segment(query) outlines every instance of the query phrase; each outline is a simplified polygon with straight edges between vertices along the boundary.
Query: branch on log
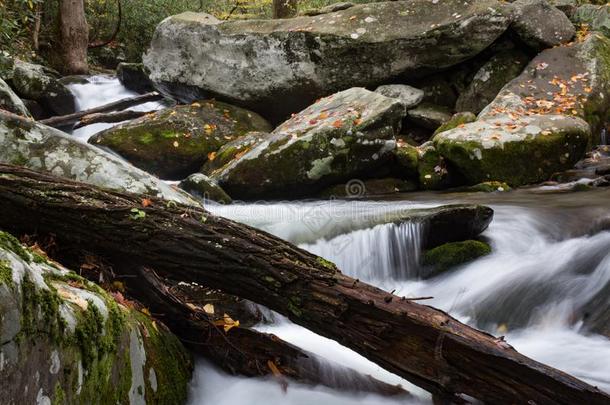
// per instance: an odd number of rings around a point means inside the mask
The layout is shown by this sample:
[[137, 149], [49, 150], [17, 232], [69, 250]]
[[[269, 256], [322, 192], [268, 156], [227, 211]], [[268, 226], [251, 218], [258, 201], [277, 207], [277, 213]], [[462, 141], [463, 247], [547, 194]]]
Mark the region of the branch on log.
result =
[[293, 321], [317, 333], [338, 341], [386, 369], [407, 379], [437, 396], [446, 397], [462, 393], [490, 403], [586, 404], [609, 404], [610, 395], [567, 374], [523, 356], [501, 339], [467, 326], [442, 311], [406, 300], [344, 275], [326, 261], [267, 233], [211, 214], [197, 207], [178, 205], [157, 199], [143, 208], [141, 197], [114, 192], [13, 166], [0, 165], [0, 226], [13, 233], [54, 233], [60, 245], [75, 250], [88, 250], [100, 254], [111, 263], [122, 263], [121, 269], [153, 268], [163, 277], [206, 285], [256, 302], [287, 316]]
[[[368, 392], [384, 395], [398, 395], [407, 393], [399, 386], [394, 386], [361, 374], [353, 370], [323, 361], [313, 354], [304, 351], [272, 335], [241, 327], [233, 327], [226, 334], [221, 327], [214, 325], [203, 310], [192, 305], [188, 305], [171, 292], [165, 281], [161, 280], [152, 269], [141, 268], [138, 276], [131, 289], [129, 280], [126, 280], [130, 295], [145, 305], [153, 314], [167, 325], [182, 341], [189, 349], [215, 363], [229, 373], [254, 377], [273, 375], [279, 372], [278, 378], [288, 377], [297, 382], [314, 385], [322, 385], [335, 389]], [[324, 378], [329, 368], [342, 371], [334, 374], [336, 378]]]
[[74, 126], [74, 130], [80, 128], [97, 123], [114, 123], [121, 122], [138, 118], [148, 114], [154, 113], [154, 111], [139, 111], [125, 110], [125, 111], [106, 113], [95, 113], [87, 115], [81, 118], [79, 122]]
[[62, 116], [58, 116], [39, 121], [40, 123], [55, 127], [63, 127], [71, 125], [77, 122], [86, 116], [96, 113], [100, 113], [121, 110], [148, 102], [162, 100], [163, 96], [156, 92], [152, 92], [124, 99], [101, 106], [86, 110]]

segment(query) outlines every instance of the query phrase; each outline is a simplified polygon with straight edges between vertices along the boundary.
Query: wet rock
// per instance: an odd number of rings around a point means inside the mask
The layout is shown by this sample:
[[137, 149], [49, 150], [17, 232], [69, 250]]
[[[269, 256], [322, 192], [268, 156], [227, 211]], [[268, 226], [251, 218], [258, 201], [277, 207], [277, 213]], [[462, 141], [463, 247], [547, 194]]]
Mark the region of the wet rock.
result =
[[502, 181], [514, 186], [548, 180], [553, 173], [569, 169], [584, 156], [591, 139], [591, 133], [598, 133], [607, 116], [610, 105], [610, 64], [604, 62], [610, 58], [610, 40], [594, 32], [583, 41], [546, 50], [536, 57], [520, 75], [503, 89], [498, 96], [480, 115], [476, 122], [436, 135], [433, 142], [440, 153], [462, 173], [471, 185], [491, 180]]
[[140, 93], [146, 93], [154, 90], [154, 87], [145, 71], [142, 63], [119, 63], [116, 70], [117, 77], [122, 85], [128, 89]]
[[421, 187], [426, 190], [439, 190], [449, 187], [451, 183], [451, 179], [444, 159], [431, 142], [427, 142], [418, 148], [419, 157], [417, 170], [419, 178], [419, 182]]
[[412, 145], [399, 141], [395, 150], [392, 152], [394, 156], [397, 168], [397, 174], [402, 178], [407, 178], [412, 179], [417, 178], [418, 174], [419, 158], [419, 152], [418, 148]]
[[374, 91], [376, 92], [390, 98], [395, 98], [401, 101], [405, 107], [406, 110], [411, 109], [415, 107], [422, 102], [424, 95], [424, 91], [407, 85], [394, 84], [390, 85], [386, 85], [380, 86]]
[[408, 192], [415, 191], [418, 187], [416, 182], [408, 180], [395, 178], [385, 178], [381, 179], [374, 179], [363, 181], [356, 180], [343, 184], [332, 186], [320, 193], [318, 197], [325, 198], [358, 198]]
[[264, 141], [224, 166], [222, 170], [214, 175], [221, 187], [234, 197], [245, 198], [313, 195], [328, 185], [343, 182], [384, 166], [396, 144], [394, 137], [398, 131], [404, 114], [404, 107], [398, 100], [389, 98], [362, 88], [352, 88], [320, 100], [278, 127]]
[[451, 191], [464, 192], [483, 192], [487, 193], [496, 192], [506, 192], [511, 191], [511, 187], [507, 184], [503, 182], [493, 181], [488, 181], [471, 186], [458, 188]]
[[448, 243], [426, 251], [423, 256], [422, 265], [429, 267], [424, 269], [421, 275], [424, 279], [433, 277], [445, 272], [453, 267], [473, 261], [479, 258], [490, 254], [492, 250], [488, 244], [477, 240], [469, 240], [465, 241]]
[[472, 57], [486, 48], [506, 30], [512, 18], [509, 5], [493, 0], [479, 0], [468, 2], [448, 0], [432, 4], [424, 0], [408, 0], [357, 5], [346, 10], [319, 16], [277, 20], [258, 20], [222, 22], [207, 14], [185, 13], [168, 18], [157, 27], [149, 52], [144, 56], [144, 64], [151, 72], [150, 77], [159, 89], [179, 99], [188, 101], [204, 97], [218, 97], [252, 109], [275, 121], [300, 110], [319, 97], [355, 86], [372, 86], [399, 76], [425, 75], [448, 68]]
[[208, 100], [161, 110], [154, 113], [108, 129], [90, 138], [89, 143], [109, 148], [136, 166], [164, 179], [181, 179], [198, 171], [207, 160], [211, 159], [221, 146], [252, 131], [271, 131], [271, 125], [257, 114], [247, 110], [217, 101]]
[[54, 76], [52, 72], [42, 66], [16, 60], [14, 65], [12, 82], [15, 90], [21, 97], [38, 101], [49, 111], [56, 115], [66, 115], [76, 111], [76, 106], [74, 97], [68, 88], [57, 80]]
[[150, 195], [187, 204], [195, 204], [194, 200], [186, 193], [174, 189], [158, 179], [134, 167], [113, 155], [88, 144], [81, 142], [67, 134], [53, 128], [8, 113], [0, 112], [0, 163], [18, 165], [106, 188], [124, 192]]
[[429, 129], [433, 131], [449, 121], [452, 117], [452, 113], [450, 109], [446, 107], [429, 103], [423, 103], [412, 109], [407, 112], [408, 120], [419, 126]]
[[445, 123], [438, 128], [434, 133], [434, 135], [443, 132], [462, 126], [468, 123], [476, 121], [476, 115], [471, 112], [460, 112], [453, 115], [450, 120]]
[[0, 78], [0, 109], [1, 109], [26, 117], [31, 117], [30, 113], [24, 103], [13, 91], [8, 85], [5, 81]]
[[538, 50], [548, 48], [569, 42], [575, 36], [575, 29], [571, 22], [565, 14], [545, 0], [518, 0], [511, 4], [515, 7], [515, 19], [511, 26], [511, 30], [519, 37], [519, 39], [532, 48]]
[[610, 283], [607, 283], [590, 301], [586, 303], [580, 311], [583, 319], [583, 329], [592, 332], [600, 334], [610, 338]]
[[440, 246], [447, 243], [470, 240], [475, 238], [487, 229], [493, 218], [494, 211], [490, 207], [475, 205], [449, 205], [436, 208], [431, 210], [424, 223], [426, 227], [426, 232], [422, 247], [425, 250]]
[[577, 25], [586, 24], [590, 30], [597, 31], [603, 33], [605, 36], [610, 37], [610, 4], [603, 5], [583, 4], [576, 9], [571, 19]]
[[187, 390], [192, 370], [192, 357], [167, 328], [132, 307], [124, 306], [95, 284], [25, 248], [10, 235], [0, 231], [0, 366], [0, 381], [4, 404], [38, 404], [99, 403], [101, 397], [109, 403], [151, 404], [164, 403], [183, 403], [187, 397]]
[[179, 187], [192, 195], [200, 198], [204, 198], [204, 200], [210, 200], [225, 204], [231, 203], [231, 199], [214, 181], [204, 174], [196, 173], [191, 175], [184, 180], [180, 182]]
[[467, 111], [477, 114], [493, 101], [503, 87], [521, 73], [529, 61], [529, 57], [524, 53], [517, 49], [513, 49], [496, 54], [490, 59], [478, 70], [473, 79], [467, 87], [460, 95], [456, 103], [456, 111]]

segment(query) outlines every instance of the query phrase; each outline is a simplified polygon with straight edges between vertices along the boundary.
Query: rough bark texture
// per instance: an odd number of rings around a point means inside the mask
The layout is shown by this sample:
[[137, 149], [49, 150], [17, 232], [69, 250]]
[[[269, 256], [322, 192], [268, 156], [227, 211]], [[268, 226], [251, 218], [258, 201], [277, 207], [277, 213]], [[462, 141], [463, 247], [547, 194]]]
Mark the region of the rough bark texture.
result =
[[272, 9], [273, 7], [273, 18], [287, 18], [296, 17], [298, 10], [298, 0], [273, 0]]
[[74, 126], [74, 129], [82, 128], [82, 127], [97, 123], [114, 123], [126, 121], [135, 119], [141, 117], [145, 115], [154, 113], [156, 111], [139, 111], [125, 110], [125, 111], [106, 113], [95, 113], [87, 115], [81, 118], [79, 122]]
[[87, 55], [89, 30], [85, 14], [84, 0], [59, 0], [60, 27], [60, 40], [61, 52], [63, 63], [63, 73], [68, 74], [87, 74], [88, 70]]
[[63, 127], [71, 125], [79, 121], [85, 117], [94, 114], [112, 111], [121, 110], [148, 102], [160, 100], [164, 98], [159, 93], [153, 92], [129, 98], [127, 98], [101, 106], [62, 116], [53, 117], [40, 121], [40, 123], [50, 126], [57, 127]]
[[274, 375], [284, 383], [283, 378], [288, 377], [299, 382], [314, 385], [323, 385], [331, 388], [375, 393], [385, 395], [407, 394], [400, 386], [393, 386], [347, 368], [330, 364], [338, 373], [331, 373], [336, 378], [325, 378], [324, 368], [330, 365], [316, 356], [286, 342], [274, 335], [255, 331], [247, 328], [235, 327], [224, 333], [222, 325], [214, 325], [212, 320], [204, 310], [184, 302], [172, 292], [165, 281], [159, 278], [152, 269], [141, 268], [137, 281], [133, 282], [134, 288], [129, 288], [129, 293], [149, 308], [155, 316], [161, 319], [181, 340], [184, 345], [194, 352], [210, 360], [230, 373], [254, 377]]
[[264, 232], [210, 214], [204, 210], [155, 199], [142, 204], [141, 197], [112, 192], [15, 167], [0, 165], [0, 226], [15, 233], [55, 233], [60, 246], [100, 253], [111, 263], [121, 263], [129, 268], [152, 267], [160, 276], [199, 283], [254, 301], [287, 316], [293, 321], [315, 332], [336, 340], [389, 370], [438, 395], [466, 394], [489, 403], [586, 404], [609, 404], [609, 395], [567, 374], [523, 356], [502, 340], [462, 324], [444, 312], [406, 300], [341, 274], [332, 264]]

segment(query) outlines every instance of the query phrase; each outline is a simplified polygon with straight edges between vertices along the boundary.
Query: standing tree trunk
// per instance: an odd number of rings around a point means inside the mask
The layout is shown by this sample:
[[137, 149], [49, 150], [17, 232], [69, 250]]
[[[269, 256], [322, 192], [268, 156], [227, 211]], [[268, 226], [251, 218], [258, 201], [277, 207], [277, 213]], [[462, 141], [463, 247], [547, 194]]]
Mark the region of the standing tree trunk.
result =
[[297, 6], [298, 0], [273, 0], [273, 18], [289, 18], [293, 17], [297, 15]]
[[60, 50], [63, 64], [62, 68], [64, 74], [84, 74], [88, 73], [87, 55], [89, 30], [85, 15], [85, 11], [84, 0], [59, 0], [59, 16]]

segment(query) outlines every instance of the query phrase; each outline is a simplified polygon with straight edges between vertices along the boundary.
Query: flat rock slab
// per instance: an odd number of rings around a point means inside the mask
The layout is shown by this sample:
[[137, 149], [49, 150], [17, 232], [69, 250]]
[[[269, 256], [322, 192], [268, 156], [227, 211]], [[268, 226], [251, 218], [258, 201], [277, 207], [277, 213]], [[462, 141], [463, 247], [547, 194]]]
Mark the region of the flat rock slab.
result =
[[302, 109], [319, 97], [355, 86], [373, 86], [398, 76], [420, 76], [453, 66], [476, 55], [496, 40], [508, 28], [512, 18], [512, 6], [492, 0], [463, 1], [459, 0], [409, 0], [358, 5], [348, 9], [313, 17], [301, 17], [290, 19], [222, 22], [209, 15], [188, 12], [168, 18], [157, 27], [149, 52], [144, 57], [144, 64], [150, 71], [150, 77], [161, 91], [183, 101], [210, 96], [221, 98], [243, 105], [276, 122]]

